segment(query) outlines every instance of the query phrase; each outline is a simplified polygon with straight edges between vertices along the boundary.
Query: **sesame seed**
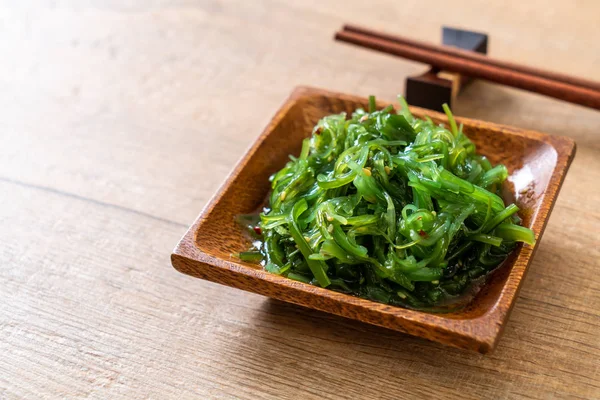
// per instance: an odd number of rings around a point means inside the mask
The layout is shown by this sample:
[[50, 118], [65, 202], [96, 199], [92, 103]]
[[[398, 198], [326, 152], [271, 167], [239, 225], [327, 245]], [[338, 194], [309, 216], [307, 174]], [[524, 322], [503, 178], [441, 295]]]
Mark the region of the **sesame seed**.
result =
[[389, 175], [391, 173], [391, 169], [390, 167], [386, 165], [385, 167], [384, 165], [384, 169], [387, 175]]
[[401, 292], [397, 292], [397, 294], [400, 298], [405, 299], [406, 299], [407, 295], [405, 293]]
[[431, 281], [431, 283], [435, 285], [439, 284], [439, 280], [435, 280]]
[[287, 195], [285, 191], [283, 191], [282, 193], [281, 191], [280, 197], [279, 195], [281, 201], [284, 201], [286, 197], [286, 195]]
[[365, 175], [370, 176], [372, 175], [371, 170], [367, 168], [364, 168], [362, 169], [365, 174]]
[[306, 242], [310, 242], [310, 238], [308, 236], [304, 236], [304, 238]]
[[364, 115], [360, 118], [359, 122], [363, 122], [367, 120], [369, 118], [368, 115]]
[[328, 216], [326, 217], [327, 221], [331, 222], [335, 219], [330, 215], [326, 215]]
[[327, 228], [327, 231], [330, 233], [332, 233], [334, 228], [332, 224], [329, 224]]

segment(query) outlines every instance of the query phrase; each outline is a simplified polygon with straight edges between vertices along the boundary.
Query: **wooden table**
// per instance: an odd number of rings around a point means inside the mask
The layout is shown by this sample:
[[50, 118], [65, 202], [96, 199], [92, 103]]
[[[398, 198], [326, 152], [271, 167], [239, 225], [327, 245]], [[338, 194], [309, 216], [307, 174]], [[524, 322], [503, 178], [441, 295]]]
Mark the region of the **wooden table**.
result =
[[599, 5], [539, 1], [483, 2], [475, 7], [467, 1], [382, 1], [376, 6], [362, 0], [289, 2], [283, 1], [89, 1], [4, 2], [1, 14], [0, 121], [0, 398], [100, 398], [121, 399], [240, 398], [245, 399], [398, 398], [600, 398], [600, 112], [478, 81], [462, 94], [455, 108], [456, 114], [574, 137], [579, 150], [499, 347], [492, 355], [483, 356], [274, 301], [179, 274], [170, 265], [169, 254], [180, 237], [295, 85], [304, 84], [391, 100], [403, 91], [404, 77], [424, 71], [422, 65], [333, 42], [332, 33], [344, 22], [353, 22], [436, 42], [442, 23], [489, 32], [492, 56], [600, 80], [600, 54], [597, 50]]

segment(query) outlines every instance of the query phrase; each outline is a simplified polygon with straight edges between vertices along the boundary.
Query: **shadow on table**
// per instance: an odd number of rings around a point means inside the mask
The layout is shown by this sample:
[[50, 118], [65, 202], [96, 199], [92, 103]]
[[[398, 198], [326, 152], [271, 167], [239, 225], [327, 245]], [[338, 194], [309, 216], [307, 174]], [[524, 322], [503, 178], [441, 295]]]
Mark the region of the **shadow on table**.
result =
[[[293, 392], [300, 396], [302, 390], [321, 388], [323, 397], [336, 396], [337, 390], [344, 394], [341, 398], [388, 398], [373, 395], [384, 389], [395, 398], [402, 392], [409, 398], [420, 392], [434, 391], [436, 387], [445, 387], [456, 395], [460, 394], [456, 379], [467, 374], [483, 373], [489, 380], [496, 373], [494, 364], [499, 360], [476, 353], [448, 347], [393, 331], [276, 300], [266, 299], [252, 324], [261, 326], [255, 337], [233, 345], [240, 348], [230, 350], [245, 359], [249, 358], [261, 367], [245, 370], [245, 376], [253, 381], [262, 382], [271, 374], [276, 376], [280, 382], [272, 382], [275, 388], [282, 383], [300, 392]], [[403, 384], [417, 385], [419, 387], [401, 388]], [[311, 381], [304, 386], [303, 381]]]
[[[517, 393], [527, 380], [532, 354], [538, 357], [535, 365], [552, 375], [554, 359], [563, 357], [548, 350], [556, 345], [556, 340], [540, 339], [535, 331], [540, 322], [528, 315], [532, 306], [531, 299], [521, 300], [521, 307], [516, 307], [499, 346], [493, 353], [485, 355], [445, 346], [401, 333], [275, 300], [265, 299], [263, 304], [252, 317], [252, 335], [238, 338], [227, 355], [235, 358], [236, 364], [251, 361], [252, 368], [244, 368], [244, 377], [260, 382], [269, 377], [299, 388], [303, 388], [302, 381], [310, 380], [310, 388], [321, 387], [326, 390], [342, 385], [350, 393], [373, 393], [385, 387], [400, 387], [406, 384], [412, 385], [404, 394], [426, 393], [441, 388], [459, 398], [464, 385], [486, 390], [491, 388], [491, 393]], [[531, 292], [537, 289], [529, 286], [539, 284], [539, 276], [543, 275], [547, 284], [557, 284], [548, 281], [544, 260], [553, 256], [552, 246], [542, 246], [535, 257], [542, 262], [534, 262], [529, 272], [530, 279], [525, 281], [525, 290]]]

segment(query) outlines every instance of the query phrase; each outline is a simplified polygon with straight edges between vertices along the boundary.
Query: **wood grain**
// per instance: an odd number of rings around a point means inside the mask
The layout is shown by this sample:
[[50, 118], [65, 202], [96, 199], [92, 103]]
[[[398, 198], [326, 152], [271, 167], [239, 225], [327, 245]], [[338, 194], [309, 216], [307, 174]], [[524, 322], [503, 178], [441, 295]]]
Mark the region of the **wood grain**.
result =
[[491, 33], [490, 52], [494, 57], [600, 80], [600, 53], [595, 52], [600, 6], [590, 3], [541, 2], [381, 1], [376, 8], [363, 1], [328, 2], [308, 0], [294, 4], [282, 1], [84, 1], [5, 2], [0, 5], [2, 62], [0, 66], [0, 338], [0, 398], [224, 399], [419, 398], [471, 399], [528, 398], [600, 398], [600, 278], [600, 214], [597, 208], [600, 197], [600, 113], [528, 93], [477, 82], [461, 93], [454, 108], [458, 115], [568, 136], [578, 141], [578, 152], [496, 352], [486, 357], [282, 303], [182, 275], [173, 270], [168, 257], [173, 247], [295, 85], [305, 84], [390, 100], [403, 90], [404, 77], [422, 72], [422, 65], [326, 41], [345, 20], [396, 32], [400, 23], [415, 38], [437, 43], [442, 23]]
[[[449, 345], [486, 353], [494, 349], [503, 330], [533, 255], [537, 249], [560, 188], [575, 153], [575, 144], [572, 139], [462, 118], [456, 120], [481, 153], [493, 164], [506, 165], [509, 176], [503, 188], [506, 204], [516, 203], [524, 225], [534, 230], [538, 242], [533, 246], [519, 246], [489, 278], [487, 284], [467, 306], [455, 312], [443, 313], [426, 313], [382, 304], [295, 281], [263, 271], [258, 265], [235, 260], [231, 254], [247, 249], [250, 245], [235, 220], [238, 215], [252, 213], [259, 209], [271, 190], [269, 177], [285, 166], [290, 154], [298, 155], [303, 141], [322, 117], [343, 112], [349, 115], [356, 109], [368, 107], [368, 99], [309, 87], [297, 87], [292, 93], [210, 202], [173, 251], [172, 258], [173, 267], [186, 274], [281, 300], [388, 328]], [[448, 125], [446, 115], [412, 106], [411, 113], [418, 118], [428, 117], [437, 123]], [[379, 102], [380, 109], [386, 107], [387, 103]]]

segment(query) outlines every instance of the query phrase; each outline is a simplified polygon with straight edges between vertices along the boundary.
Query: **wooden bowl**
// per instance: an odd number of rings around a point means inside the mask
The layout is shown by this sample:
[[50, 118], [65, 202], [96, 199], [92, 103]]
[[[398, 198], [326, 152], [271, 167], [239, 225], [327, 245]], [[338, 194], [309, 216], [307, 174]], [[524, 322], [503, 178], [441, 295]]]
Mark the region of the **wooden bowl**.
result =
[[[290, 154], [299, 155], [302, 139], [310, 135], [314, 125], [323, 116], [344, 111], [350, 113], [358, 107], [367, 107], [367, 99], [306, 87], [298, 87], [291, 95], [178, 244], [171, 257], [173, 266], [182, 273], [315, 309], [373, 324], [453, 346], [487, 353], [495, 347], [515, 300], [524, 277], [541, 237], [560, 188], [575, 153], [575, 144], [572, 139], [457, 117], [458, 122], [464, 124], [464, 132], [476, 144], [478, 152], [488, 157], [492, 163], [503, 163], [508, 169], [510, 176], [504, 188], [506, 202], [517, 202], [524, 225], [533, 229], [538, 240], [535, 246], [519, 246], [506, 262], [491, 275], [486, 285], [465, 308], [451, 313], [441, 314], [426, 313], [383, 304], [303, 283], [266, 272], [259, 266], [239, 261], [230, 255], [247, 248], [247, 239], [234, 219], [236, 215], [254, 212], [261, 206], [270, 189], [269, 176], [284, 166]], [[414, 115], [421, 118], [427, 115], [437, 122], [447, 123], [446, 115], [418, 108], [410, 108]]]

